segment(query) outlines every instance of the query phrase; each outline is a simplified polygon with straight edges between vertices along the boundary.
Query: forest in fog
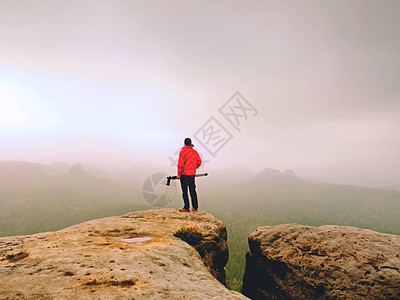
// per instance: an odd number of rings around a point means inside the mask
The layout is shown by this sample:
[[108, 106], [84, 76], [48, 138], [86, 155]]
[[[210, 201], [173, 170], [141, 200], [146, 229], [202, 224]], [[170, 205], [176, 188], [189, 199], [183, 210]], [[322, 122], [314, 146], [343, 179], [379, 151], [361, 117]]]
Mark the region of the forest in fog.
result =
[[[248, 235], [259, 226], [292, 223], [317, 226], [325, 224], [344, 225], [366, 228], [386, 233], [400, 234], [400, 224], [398, 220], [400, 213], [400, 191], [377, 189], [345, 185], [339, 185], [307, 181], [296, 175], [294, 171], [288, 170], [283, 172], [265, 167], [254, 175], [242, 168], [235, 168], [231, 170], [222, 170], [210, 173], [208, 177], [197, 179], [200, 209], [212, 213], [226, 224], [228, 232], [229, 260], [227, 266], [227, 278], [231, 289], [240, 290], [244, 271]], [[57, 230], [84, 221], [109, 216], [120, 215], [131, 211], [160, 208], [148, 204], [142, 196], [143, 182], [153, 169], [144, 162], [113, 176], [105, 176], [100, 169], [88, 168], [79, 164], [70, 166], [64, 163], [55, 163], [46, 165], [12, 161], [2, 161], [0, 165], [0, 236], [21, 235]], [[167, 207], [181, 208], [182, 204], [179, 185], [175, 196]], [[163, 193], [166, 180], [160, 182], [158, 192]]]

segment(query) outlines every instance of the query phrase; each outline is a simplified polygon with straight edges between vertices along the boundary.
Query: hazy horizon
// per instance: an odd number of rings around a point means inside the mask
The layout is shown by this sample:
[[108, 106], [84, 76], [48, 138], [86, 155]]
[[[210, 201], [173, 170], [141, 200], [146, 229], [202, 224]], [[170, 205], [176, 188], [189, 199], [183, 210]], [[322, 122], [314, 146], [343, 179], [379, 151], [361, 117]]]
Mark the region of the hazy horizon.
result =
[[[42, 163], [60, 161], [120, 170], [147, 159], [158, 166], [171, 166], [170, 159], [182, 145], [184, 137], [191, 137], [211, 170], [243, 165], [259, 173], [265, 166], [280, 170], [294, 169], [301, 178], [351, 184], [400, 184], [400, 81], [400, 1], [225, 1], [205, 2], [167, 1], [0, 1], [0, 37], [2, 45], [0, 53], [0, 160], [18, 160]], [[216, 118], [233, 138], [213, 156], [194, 136], [211, 117]], [[241, 116], [240, 132], [218, 111], [237, 91], [255, 108], [247, 117]]]

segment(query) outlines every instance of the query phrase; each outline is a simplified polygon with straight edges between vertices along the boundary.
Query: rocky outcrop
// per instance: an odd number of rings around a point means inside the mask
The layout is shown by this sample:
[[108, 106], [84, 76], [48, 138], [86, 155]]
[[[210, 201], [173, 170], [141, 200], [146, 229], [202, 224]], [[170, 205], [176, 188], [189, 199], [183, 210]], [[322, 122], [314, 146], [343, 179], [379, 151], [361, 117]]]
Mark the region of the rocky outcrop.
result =
[[[211, 271], [223, 283], [225, 279], [224, 267], [228, 257], [226, 229], [224, 224], [206, 212], [188, 213], [181, 213], [174, 209], [162, 209], [136, 212], [117, 217], [112, 217], [90, 221], [58, 231], [31, 235], [0, 238], [0, 274], [1, 280], [0, 299], [150, 299], [247, 299], [243, 295], [229, 290], [211, 275]], [[203, 259], [193, 247], [173, 235], [178, 229], [195, 225], [203, 235], [202, 245]]]
[[303, 226], [296, 224], [284, 224], [286, 225], [260, 227], [250, 235], [249, 242], [250, 250], [247, 254], [247, 260], [242, 293], [253, 299], [400, 299], [400, 236], [379, 233], [374, 231], [350, 227], [334, 226], [328, 225], [319, 227]]
[[272, 185], [279, 184], [277, 185], [284, 184], [288, 184], [305, 183], [305, 181], [300, 178], [296, 175], [295, 171], [289, 169], [284, 171], [283, 174], [281, 171], [270, 168], [264, 168], [262, 172], [258, 174], [253, 178], [251, 182], [254, 184], [274, 184]]

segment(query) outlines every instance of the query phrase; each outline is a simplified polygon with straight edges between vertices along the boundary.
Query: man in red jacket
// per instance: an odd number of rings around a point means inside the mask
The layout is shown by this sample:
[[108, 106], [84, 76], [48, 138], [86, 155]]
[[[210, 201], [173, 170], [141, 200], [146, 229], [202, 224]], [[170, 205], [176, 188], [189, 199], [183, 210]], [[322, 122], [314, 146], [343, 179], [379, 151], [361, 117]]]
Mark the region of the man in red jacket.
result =
[[198, 202], [195, 183], [195, 179], [196, 169], [200, 167], [202, 162], [200, 157], [197, 151], [193, 149], [193, 146], [190, 138], [185, 138], [184, 142], [185, 146], [181, 150], [179, 154], [179, 158], [177, 168], [177, 179], [180, 179], [182, 191], [182, 195], [184, 203], [184, 207], [178, 211], [185, 212], [190, 212], [189, 208], [188, 191], [188, 186], [189, 188], [192, 204], [192, 209], [194, 212], [198, 210]]

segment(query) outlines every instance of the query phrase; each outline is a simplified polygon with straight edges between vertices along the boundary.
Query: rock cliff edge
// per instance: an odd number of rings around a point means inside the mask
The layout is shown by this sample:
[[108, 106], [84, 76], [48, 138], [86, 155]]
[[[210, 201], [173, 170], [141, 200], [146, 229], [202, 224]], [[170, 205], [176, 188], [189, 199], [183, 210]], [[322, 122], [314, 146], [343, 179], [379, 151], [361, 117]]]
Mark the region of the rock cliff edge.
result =
[[283, 224], [285, 225], [260, 227], [249, 236], [249, 251], [246, 257], [247, 261], [243, 285], [243, 294], [253, 299], [400, 299], [400, 236], [380, 233], [374, 231], [352, 227], [324, 225], [320, 227], [304, 226], [296, 224]]
[[[181, 213], [174, 209], [162, 209], [136, 212], [117, 217], [110, 217], [82, 223], [59, 231], [23, 236], [17, 236], [0, 238], [0, 274], [1, 280], [0, 299], [91, 299], [96, 298], [111, 299], [247, 299], [242, 294], [224, 288], [225, 276], [224, 267], [228, 258], [227, 239], [225, 224], [206, 212], [188, 213]], [[203, 251], [202, 256], [191, 246], [173, 235], [178, 229], [195, 225], [203, 235], [202, 247]]]

